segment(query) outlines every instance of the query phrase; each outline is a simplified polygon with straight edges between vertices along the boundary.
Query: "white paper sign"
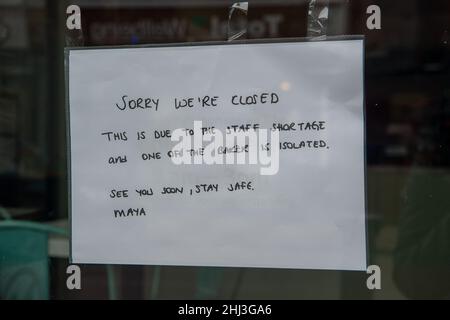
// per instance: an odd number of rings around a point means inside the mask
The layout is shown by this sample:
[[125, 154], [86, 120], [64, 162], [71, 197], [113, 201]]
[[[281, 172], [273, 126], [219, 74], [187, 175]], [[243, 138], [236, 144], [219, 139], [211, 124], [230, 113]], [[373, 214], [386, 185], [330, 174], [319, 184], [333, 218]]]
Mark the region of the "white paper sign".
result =
[[[70, 124], [71, 252], [73, 263], [179, 265], [366, 270], [365, 177], [363, 96], [363, 40], [342, 40], [319, 42], [294, 42], [71, 50], [67, 54]], [[230, 132], [266, 129], [279, 133], [279, 144], [259, 143], [258, 151], [279, 149], [279, 165], [275, 174], [261, 174], [262, 164], [175, 164], [173, 160], [182, 155], [173, 150], [178, 143], [170, 140], [177, 128], [191, 138], [195, 121], [201, 121], [203, 135], [215, 131]], [[216, 154], [248, 153], [244, 144], [216, 148]], [[200, 156], [206, 143], [189, 150], [190, 155]]]

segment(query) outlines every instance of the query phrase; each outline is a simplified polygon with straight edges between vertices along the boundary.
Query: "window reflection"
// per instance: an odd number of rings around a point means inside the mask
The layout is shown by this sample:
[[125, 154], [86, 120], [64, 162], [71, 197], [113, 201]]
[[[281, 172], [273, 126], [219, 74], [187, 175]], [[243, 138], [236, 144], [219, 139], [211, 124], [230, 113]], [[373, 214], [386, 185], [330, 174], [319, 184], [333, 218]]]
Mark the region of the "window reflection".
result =
[[[81, 292], [68, 291], [65, 286], [68, 249], [67, 237], [56, 232], [46, 232], [42, 241], [48, 241], [49, 249], [46, 257], [49, 277], [38, 276], [39, 282], [45, 281], [44, 298], [214, 298], [447, 298], [450, 290], [450, 205], [448, 196], [450, 155], [448, 151], [450, 135], [449, 39], [450, 3], [445, 0], [374, 1], [334, 0], [329, 4], [328, 35], [362, 34], [366, 35], [366, 105], [370, 263], [380, 265], [383, 274], [381, 291], [372, 292], [365, 287], [366, 274], [332, 271], [282, 270], [123, 266], [114, 266], [112, 271], [104, 266], [82, 266], [85, 287]], [[155, 43], [226, 40], [228, 35], [228, 1], [167, 1], [149, 0], [117, 1], [86, 0], [70, 1], [82, 8], [82, 30], [66, 30], [65, 23], [67, 1], [37, 0], [13, 0], [0, 2], [0, 192], [1, 220], [30, 221], [59, 230], [67, 230], [67, 174], [66, 163], [63, 47], [69, 46], [133, 45]], [[247, 21], [247, 39], [305, 37], [308, 30], [308, 1], [296, 0], [250, 0]], [[382, 30], [366, 29], [366, 8], [374, 3], [382, 8]], [[9, 238], [0, 244], [0, 275], [5, 281], [5, 251], [15, 240]], [[281, 83], [282, 90], [290, 90], [289, 83]], [[6, 297], [5, 288], [0, 287], [0, 297]], [[10, 234], [15, 238], [23, 230]]]

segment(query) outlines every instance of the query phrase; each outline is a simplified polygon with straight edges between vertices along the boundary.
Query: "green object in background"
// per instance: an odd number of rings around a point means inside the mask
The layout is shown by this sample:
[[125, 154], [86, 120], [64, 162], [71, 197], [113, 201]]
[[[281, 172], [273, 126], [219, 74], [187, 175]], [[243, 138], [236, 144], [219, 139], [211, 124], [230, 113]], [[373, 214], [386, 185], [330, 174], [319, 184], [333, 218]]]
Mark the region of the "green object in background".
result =
[[219, 294], [219, 290], [221, 286], [224, 272], [223, 268], [211, 267], [203, 267], [199, 269], [197, 277], [197, 287], [195, 295], [195, 299], [213, 299], [217, 298]]
[[54, 233], [66, 235], [65, 230], [31, 222], [25, 222], [8, 220], [0, 223], [0, 299], [38, 299], [42, 300], [49, 299], [49, 272], [48, 249], [48, 237], [49, 233]]

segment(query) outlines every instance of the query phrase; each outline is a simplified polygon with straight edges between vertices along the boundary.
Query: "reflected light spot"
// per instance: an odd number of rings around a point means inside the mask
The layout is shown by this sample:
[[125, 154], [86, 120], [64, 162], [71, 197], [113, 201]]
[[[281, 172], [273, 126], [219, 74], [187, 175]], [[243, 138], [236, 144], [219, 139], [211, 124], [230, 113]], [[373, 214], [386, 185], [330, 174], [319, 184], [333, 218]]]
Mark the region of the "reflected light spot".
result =
[[282, 91], [289, 91], [291, 89], [291, 85], [290, 82], [286, 81], [283, 81], [282, 83], [281, 81], [280, 88]]

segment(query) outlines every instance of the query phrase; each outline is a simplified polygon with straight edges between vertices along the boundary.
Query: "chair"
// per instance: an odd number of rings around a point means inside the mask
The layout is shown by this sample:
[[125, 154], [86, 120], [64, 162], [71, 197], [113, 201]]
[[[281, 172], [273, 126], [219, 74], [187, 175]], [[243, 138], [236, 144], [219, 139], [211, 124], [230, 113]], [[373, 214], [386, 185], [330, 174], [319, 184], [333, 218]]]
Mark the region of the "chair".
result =
[[[10, 215], [5, 209], [0, 207], [0, 218], [6, 219], [0, 222], [0, 299], [34, 299], [45, 300], [49, 299], [50, 284], [49, 268], [48, 243], [49, 235], [53, 234], [68, 237], [68, 231], [64, 229], [34, 222], [12, 220]], [[222, 281], [223, 273], [223, 268], [200, 268], [198, 275], [195, 299], [213, 299], [217, 297], [219, 287]], [[112, 300], [118, 299], [114, 272], [112, 265], [107, 265], [108, 298]], [[157, 299], [160, 283], [160, 266], [155, 267], [149, 294], [150, 299]]]
[[[34, 222], [12, 220], [10, 215], [5, 209], [0, 207], [0, 218], [4, 218], [4, 221], [0, 221], [0, 299], [10, 299], [45, 300], [49, 299], [50, 286], [48, 244], [49, 235], [53, 234], [68, 237], [68, 231], [64, 229]], [[108, 298], [113, 300], [117, 298], [117, 294], [114, 273], [111, 265], [106, 265], [108, 289]]]
[[9, 220], [0, 222], [0, 299], [38, 299], [42, 300], [49, 299], [49, 282], [48, 243], [48, 235], [53, 233], [58, 235], [67, 236], [66, 230], [32, 222]]

